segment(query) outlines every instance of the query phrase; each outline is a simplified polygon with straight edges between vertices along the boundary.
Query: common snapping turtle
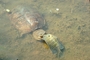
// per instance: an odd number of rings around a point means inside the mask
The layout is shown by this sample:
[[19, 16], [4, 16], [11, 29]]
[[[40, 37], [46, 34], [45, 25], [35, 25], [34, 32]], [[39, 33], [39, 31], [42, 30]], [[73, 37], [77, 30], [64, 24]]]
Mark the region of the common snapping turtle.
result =
[[29, 8], [30, 7], [24, 6], [19, 6], [15, 8], [11, 11], [7, 9], [5, 10], [9, 13], [9, 17], [13, 25], [19, 30], [20, 34], [21, 37], [22, 35], [30, 32], [33, 32], [33, 37], [37, 40], [41, 40], [45, 41], [46, 45], [48, 45], [50, 49], [52, 52], [53, 53], [57, 55], [59, 57], [62, 55], [63, 51], [65, 48], [62, 44], [63, 43], [59, 42], [58, 38], [55, 36], [51, 34], [47, 34], [43, 29], [41, 29], [45, 24], [45, 20], [38, 12], [34, 10]]
[[37, 29], [40, 28], [42, 28], [45, 24], [45, 19], [36, 11], [35, 10], [35, 9], [30, 8], [26, 6], [20, 6], [22, 5], [18, 6], [12, 10], [11, 11], [7, 9], [5, 10], [9, 13], [9, 17], [12, 23], [16, 28], [18, 31], [19, 29], [20, 35], [21, 37], [22, 35], [27, 33], [32, 32]]

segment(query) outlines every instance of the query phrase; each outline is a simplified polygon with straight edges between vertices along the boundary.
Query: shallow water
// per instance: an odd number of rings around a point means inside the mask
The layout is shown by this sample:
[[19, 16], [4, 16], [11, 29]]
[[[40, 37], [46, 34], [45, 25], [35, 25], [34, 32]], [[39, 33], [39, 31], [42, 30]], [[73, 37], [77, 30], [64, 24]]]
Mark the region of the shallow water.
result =
[[[30, 0], [0, 0], [0, 60], [32, 60], [64, 60], [90, 60], [90, 28], [90, 4], [88, 0], [49, 0]], [[50, 33], [58, 37], [65, 47], [65, 51], [62, 57], [60, 58], [56, 58], [52, 53], [50, 50], [45, 48], [42, 43], [36, 41], [31, 34], [26, 34], [25, 37], [18, 39], [16, 39], [18, 35], [18, 31], [15, 28], [11, 23], [7, 15], [4, 11], [4, 8], [12, 9], [19, 4], [25, 4], [29, 5], [39, 11], [45, 18], [47, 23], [47, 27], [48, 27], [46, 30], [47, 33]], [[58, 9], [60, 10], [57, 10]]]

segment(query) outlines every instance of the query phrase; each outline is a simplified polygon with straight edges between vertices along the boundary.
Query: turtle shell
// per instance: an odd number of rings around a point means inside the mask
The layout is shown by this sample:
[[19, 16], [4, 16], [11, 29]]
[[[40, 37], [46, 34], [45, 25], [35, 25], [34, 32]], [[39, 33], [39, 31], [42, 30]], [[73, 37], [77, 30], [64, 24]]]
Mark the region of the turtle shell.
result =
[[41, 14], [36, 11], [34, 11], [36, 10], [26, 6], [18, 6], [12, 10], [11, 13], [12, 14], [9, 14], [10, 19], [12, 23], [16, 28], [17, 29], [18, 29], [21, 35], [31, 32], [39, 28], [42, 28], [45, 24], [45, 19], [41, 16], [43, 15], [39, 15]]

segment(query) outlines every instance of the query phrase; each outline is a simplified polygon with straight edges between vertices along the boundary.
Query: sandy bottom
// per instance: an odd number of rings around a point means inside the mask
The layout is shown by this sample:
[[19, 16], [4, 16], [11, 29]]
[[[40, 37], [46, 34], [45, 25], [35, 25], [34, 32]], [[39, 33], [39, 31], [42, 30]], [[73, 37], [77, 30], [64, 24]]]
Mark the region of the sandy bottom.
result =
[[[0, 60], [90, 60], [90, 4], [88, 0], [49, 0], [51, 1], [47, 0], [1, 0], [4, 2], [0, 2]], [[14, 26], [13, 27], [6, 13], [5, 11], [4, 13], [4, 8], [12, 9], [17, 5], [22, 4], [22, 3], [30, 5], [30, 6], [35, 8], [45, 17], [47, 24], [45, 28], [44, 28], [47, 33], [50, 33], [58, 37], [65, 47], [65, 50], [63, 56], [60, 58], [56, 58], [54, 54], [49, 50], [51, 49], [46, 49], [43, 44], [37, 41], [33, 38], [32, 34], [27, 34], [22, 38], [17, 38], [19, 34], [18, 35], [18, 30], [16, 30]], [[60, 10], [57, 10], [58, 9]]]

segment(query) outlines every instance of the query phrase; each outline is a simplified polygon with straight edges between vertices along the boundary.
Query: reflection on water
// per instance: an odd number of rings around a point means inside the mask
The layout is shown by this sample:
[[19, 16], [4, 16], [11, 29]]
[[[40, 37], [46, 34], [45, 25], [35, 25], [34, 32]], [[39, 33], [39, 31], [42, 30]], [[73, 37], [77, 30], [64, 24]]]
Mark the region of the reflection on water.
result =
[[[45, 49], [43, 45], [39, 42], [36, 41], [33, 37], [31, 33], [26, 35], [25, 36], [24, 38], [16, 39], [18, 35], [18, 31], [15, 28], [11, 23], [8, 17], [7, 13], [4, 12], [4, 9], [7, 8], [11, 10], [17, 5], [22, 4], [22, 3], [27, 4], [32, 7], [36, 8], [40, 13], [42, 13], [46, 20], [48, 28], [46, 31], [47, 32], [52, 34], [58, 37], [63, 44], [64, 44], [65, 48], [65, 53], [64, 53], [62, 58], [58, 58], [61, 60], [88, 60], [90, 59], [89, 54], [90, 56], [90, 36], [90, 5], [89, 0], [49, 0], [38, 0], [18, 0], [1, 0], [0, 3], [0, 60], [32, 60], [57, 60], [59, 59], [55, 57], [50, 50], [51, 49]], [[57, 9], [58, 7], [59, 11], [57, 12], [56, 8]]]

